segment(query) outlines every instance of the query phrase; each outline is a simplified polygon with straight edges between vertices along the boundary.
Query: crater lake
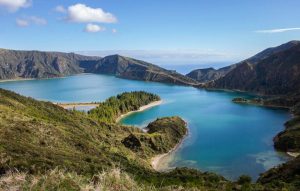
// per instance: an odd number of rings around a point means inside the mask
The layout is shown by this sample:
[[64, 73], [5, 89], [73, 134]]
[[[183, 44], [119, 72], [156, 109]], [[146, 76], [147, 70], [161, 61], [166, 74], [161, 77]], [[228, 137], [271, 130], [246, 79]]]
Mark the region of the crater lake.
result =
[[259, 174], [272, 167], [287, 161], [289, 157], [283, 153], [276, 152], [273, 147], [273, 138], [276, 134], [284, 129], [284, 123], [292, 117], [287, 110], [262, 107], [251, 105], [244, 105], [233, 103], [232, 100], [235, 97], [248, 97], [252, 95], [242, 93], [219, 91], [210, 91], [189, 87], [150, 82], [126, 80], [107, 75], [85, 74], [62, 78], [35, 80], [1, 82], [0, 87], [6, 89], [41, 100], [64, 103], [71, 102], [94, 102], [103, 101], [107, 98], [123, 92], [144, 90], [145, 91], [157, 94], [162, 98], [163, 102], [162, 104], [141, 112], [132, 114], [123, 118], [120, 122], [127, 125], [134, 125], [143, 128], [150, 122], [157, 118], [167, 116], [181, 116], [188, 124], [189, 133], [177, 150], [173, 152], [161, 162], [160, 167], [166, 169], [181, 166], [196, 168], [202, 171], [206, 171], [215, 172], [233, 180], [243, 174], [250, 175], [253, 179], [257, 179]]

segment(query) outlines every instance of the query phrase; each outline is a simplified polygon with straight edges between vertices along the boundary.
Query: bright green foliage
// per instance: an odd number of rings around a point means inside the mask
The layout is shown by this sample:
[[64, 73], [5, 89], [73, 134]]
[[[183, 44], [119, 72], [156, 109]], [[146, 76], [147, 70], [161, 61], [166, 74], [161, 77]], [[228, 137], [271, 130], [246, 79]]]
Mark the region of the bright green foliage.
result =
[[152, 102], [161, 100], [160, 99], [160, 97], [154, 94], [149, 93], [142, 91], [135, 91], [137, 92], [123, 93], [109, 98], [104, 102], [100, 103], [98, 107], [89, 111], [88, 115], [101, 122], [105, 122], [114, 123], [117, 118], [117, 117], [128, 112], [137, 110], [142, 106], [146, 105]]
[[23, 97], [11, 92], [0, 89], [0, 171], [5, 171], [13, 167], [23, 171], [28, 171], [31, 173], [37, 173], [53, 169], [57, 167], [82, 174], [87, 174], [92, 175], [97, 172], [117, 165], [125, 169], [136, 169], [140, 166], [150, 166], [147, 161], [139, 157], [124, 146], [120, 141], [133, 132], [143, 132], [137, 128], [123, 127], [118, 125], [101, 123], [90, 119], [86, 114], [66, 110], [49, 102], [42, 102], [29, 98]]

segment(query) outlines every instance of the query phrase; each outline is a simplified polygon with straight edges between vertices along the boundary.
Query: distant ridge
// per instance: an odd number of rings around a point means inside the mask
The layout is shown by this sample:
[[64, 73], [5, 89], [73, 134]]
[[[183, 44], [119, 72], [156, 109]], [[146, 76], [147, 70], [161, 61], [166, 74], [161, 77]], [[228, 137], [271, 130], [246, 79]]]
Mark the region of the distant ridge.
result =
[[300, 41], [293, 41], [274, 48], [270, 48], [238, 64], [234, 69], [230, 70], [227, 74], [220, 78], [205, 84], [204, 87], [222, 89], [226, 89], [244, 91], [267, 95], [283, 95], [299, 93], [300, 91]]
[[255, 64], [270, 56], [279, 52], [287, 50], [300, 44], [300, 41], [293, 40], [293, 41], [288, 42], [279, 46], [266, 49], [259, 53], [245, 60], [235, 64], [225, 67], [221, 68], [217, 70], [212, 68], [211, 67], [209, 71], [206, 70], [208, 69], [197, 69], [192, 71], [185, 76], [187, 76], [202, 83], [210, 81], [216, 80], [224, 76], [237, 67], [237, 66], [246, 62], [250, 64]]
[[85, 70], [83, 66], [88, 65], [88, 63], [101, 59], [100, 57], [92, 57], [84, 56], [72, 53], [51, 52], [31, 51], [23, 51], [0, 49], [0, 79], [4, 80], [5, 79], [30, 78], [49, 78], [58, 77], [81, 73]]
[[178, 73], [174, 71], [167, 70], [159, 66], [142, 61], [131, 58], [118, 55], [108, 56], [103, 58], [96, 63], [93, 68], [91, 68], [90, 72], [94, 73], [111, 74], [116, 76], [122, 78], [137, 80], [150, 81], [167, 83], [185, 85], [194, 85], [198, 84], [198, 82], [190, 78]]
[[103, 58], [99, 57], [85, 56], [73, 53], [52, 52], [32, 51], [23, 51], [0, 49], [0, 80], [27, 78], [51, 78], [83, 73], [86, 72], [100, 74], [111, 74], [122, 78], [138, 80], [151, 81], [167, 83], [183, 85], [197, 85], [198, 82], [190, 78], [173, 71], [170, 71], [150, 63], [118, 55], [107, 56]]

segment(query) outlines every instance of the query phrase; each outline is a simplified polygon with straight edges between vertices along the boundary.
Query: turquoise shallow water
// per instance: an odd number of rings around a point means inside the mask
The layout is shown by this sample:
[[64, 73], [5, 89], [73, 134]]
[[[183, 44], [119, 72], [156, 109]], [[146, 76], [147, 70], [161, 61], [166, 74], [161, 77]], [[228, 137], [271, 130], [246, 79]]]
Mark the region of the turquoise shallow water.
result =
[[136, 125], [142, 127], [158, 117], [178, 115], [185, 119], [188, 122], [189, 134], [180, 147], [173, 155], [173, 160], [168, 164], [172, 167], [179, 166], [185, 166], [197, 168], [203, 171], [210, 171], [219, 173], [230, 179], [235, 179], [242, 174], [247, 174], [256, 179], [260, 173], [289, 159], [286, 155], [274, 151], [272, 139], [276, 134], [284, 128], [283, 124], [291, 117], [287, 110], [265, 108], [256, 106], [235, 104], [231, 102], [232, 98], [238, 96], [250, 96], [245, 94], [219, 91], [208, 91], [187, 87], [148, 82], [126, 80], [104, 75], [85, 74], [63, 78], [44, 80], [38, 80], [7, 82], [0, 83], [0, 88], [9, 89], [24, 95], [33, 97], [40, 100], [47, 100], [57, 102], [81, 102], [102, 101], [109, 97], [125, 91], [143, 90], [157, 94], [161, 96], [164, 102], [160, 105], [139, 113], [135, 113], [123, 119], [122, 123], [130, 125]]

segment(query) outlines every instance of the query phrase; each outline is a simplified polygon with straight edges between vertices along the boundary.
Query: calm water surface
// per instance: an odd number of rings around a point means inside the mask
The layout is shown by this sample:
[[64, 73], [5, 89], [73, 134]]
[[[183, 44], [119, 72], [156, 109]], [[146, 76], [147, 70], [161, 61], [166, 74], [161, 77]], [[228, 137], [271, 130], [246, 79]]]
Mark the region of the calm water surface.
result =
[[247, 174], [256, 179], [260, 173], [289, 159], [286, 155], [276, 152], [273, 147], [272, 138], [280, 131], [284, 128], [283, 124], [290, 118], [290, 114], [285, 110], [265, 108], [256, 106], [235, 104], [231, 102], [232, 98], [238, 96], [248, 96], [244, 94], [225, 92], [215, 92], [196, 89], [191, 87], [187, 87], [148, 82], [126, 80], [104, 75], [85, 74], [63, 78], [44, 80], [39, 80], [8, 82], [0, 83], [0, 88], [12, 90], [21, 94], [41, 100], [47, 100], [55, 102], [83, 102], [102, 101], [111, 96], [127, 91], [143, 90], [160, 95], [164, 102], [160, 105], [140, 113], [135, 113], [121, 120], [125, 124], [143, 127], [158, 117], [178, 115], [185, 119], [188, 123], [189, 132], [188, 136], [178, 150], [172, 154], [171, 160], [167, 165], [171, 167], [180, 166], [185, 166], [197, 168], [203, 171], [209, 171], [216, 172], [230, 179], [235, 179], [242, 174]]

